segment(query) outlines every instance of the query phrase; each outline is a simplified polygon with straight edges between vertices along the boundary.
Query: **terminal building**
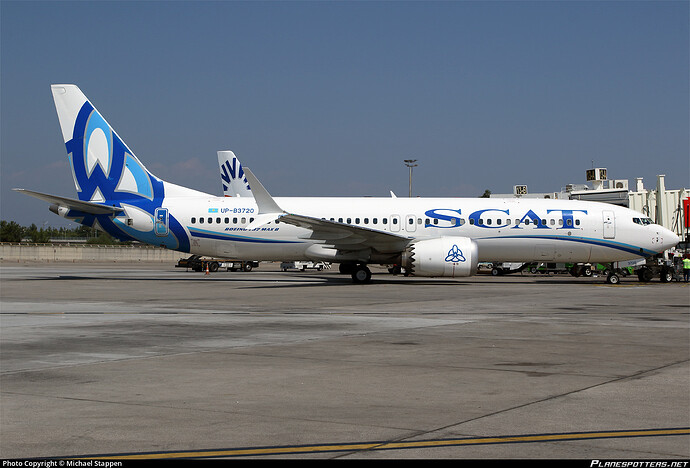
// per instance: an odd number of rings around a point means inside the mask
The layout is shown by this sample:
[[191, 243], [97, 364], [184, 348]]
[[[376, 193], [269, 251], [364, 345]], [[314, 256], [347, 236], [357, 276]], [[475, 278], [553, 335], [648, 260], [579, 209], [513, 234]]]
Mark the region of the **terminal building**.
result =
[[658, 224], [676, 233], [682, 239], [679, 247], [687, 249], [690, 235], [690, 189], [686, 188], [669, 190], [665, 187], [665, 175], [658, 175], [655, 189], [645, 189], [642, 177], [636, 179], [635, 187], [630, 187], [627, 179], [607, 179], [607, 168], [594, 168], [586, 171], [586, 184], [569, 184], [558, 192], [542, 193], [529, 193], [526, 185], [515, 185], [512, 194], [491, 194], [492, 198], [518, 197], [525, 198], [547, 198], [595, 201], [624, 206], [644, 214]]

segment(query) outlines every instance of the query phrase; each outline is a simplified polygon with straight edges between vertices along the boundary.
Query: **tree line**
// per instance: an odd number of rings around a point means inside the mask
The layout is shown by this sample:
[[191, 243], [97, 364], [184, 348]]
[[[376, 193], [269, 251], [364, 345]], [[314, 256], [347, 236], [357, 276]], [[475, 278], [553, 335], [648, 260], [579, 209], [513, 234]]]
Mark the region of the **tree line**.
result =
[[49, 227], [45, 227], [38, 228], [34, 223], [27, 227], [20, 225], [14, 221], [10, 221], [0, 220], [0, 242], [4, 242], [19, 243], [23, 242], [30, 243], [49, 243], [56, 240], [85, 239], [85, 243], [89, 244], [112, 245], [126, 245], [130, 242], [120, 242], [108, 234], [97, 229], [82, 225], [74, 228], [67, 228], [63, 227], [57, 228]]

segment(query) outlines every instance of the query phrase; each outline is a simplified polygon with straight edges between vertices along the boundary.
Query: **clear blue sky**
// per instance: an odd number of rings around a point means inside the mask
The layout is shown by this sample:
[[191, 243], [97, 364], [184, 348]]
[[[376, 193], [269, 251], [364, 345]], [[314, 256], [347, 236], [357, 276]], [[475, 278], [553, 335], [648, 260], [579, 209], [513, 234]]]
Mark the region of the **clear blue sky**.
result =
[[642, 176], [648, 189], [656, 185], [656, 174], [665, 174], [668, 189], [690, 186], [689, 3], [685, 1], [545, 2], [394, 1], [376, 2], [85, 1], [30, 2], [1, 1], [0, 217], [24, 224], [63, 226], [67, 222], [47, 211], [47, 204], [10, 191], [14, 186], [76, 198], [49, 86], [53, 83], [76, 83], [148, 168], [162, 179], [220, 195], [216, 150], [231, 148], [275, 196], [388, 196], [389, 190], [407, 196], [408, 173], [402, 159], [418, 159], [412, 190], [419, 196], [480, 196], [485, 189], [508, 194], [516, 184], [527, 184], [531, 192], [558, 191], [568, 183], [585, 183], [585, 171], [593, 165], [608, 168], [609, 178], [634, 180]]

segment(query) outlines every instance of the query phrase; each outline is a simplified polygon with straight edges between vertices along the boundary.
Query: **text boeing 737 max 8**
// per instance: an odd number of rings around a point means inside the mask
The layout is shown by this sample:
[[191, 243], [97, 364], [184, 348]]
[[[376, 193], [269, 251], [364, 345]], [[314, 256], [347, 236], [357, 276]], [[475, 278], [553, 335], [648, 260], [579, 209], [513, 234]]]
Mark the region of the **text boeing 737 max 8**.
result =
[[478, 262], [542, 262], [607, 263], [655, 255], [677, 244], [679, 240], [675, 234], [630, 209], [594, 202], [543, 199], [429, 198], [273, 198], [249, 169], [243, 168], [251, 190], [248, 196], [218, 197], [166, 182], [152, 175], [75, 85], [52, 85], [52, 91], [79, 200], [24, 190], [20, 191], [51, 203], [50, 211], [88, 226], [95, 226], [120, 239], [134, 240], [188, 253], [242, 260], [295, 261], [302, 260], [335, 262], [348, 267], [355, 282], [369, 282], [371, 275], [367, 263], [396, 264], [417, 276], [461, 277], [474, 275]]

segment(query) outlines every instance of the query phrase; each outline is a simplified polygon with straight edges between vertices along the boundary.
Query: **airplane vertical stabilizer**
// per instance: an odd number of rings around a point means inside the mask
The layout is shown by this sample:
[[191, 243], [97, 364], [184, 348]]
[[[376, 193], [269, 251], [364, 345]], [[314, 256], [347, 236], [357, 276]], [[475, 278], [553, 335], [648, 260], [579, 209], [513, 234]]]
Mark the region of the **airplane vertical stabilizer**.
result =
[[149, 172], [86, 97], [76, 85], [51, 85], [51, 87], [58, 116], [80, 200], [101, 203], [106, 203], [116, 200], [147, 200], [153, 202], [154, 199], [163, 197], [163, 182]]
[[[206, 194], [165, 182], [149, 172], [78, 87], [71, 84], [55, 84], [51, 88], [79, 200], [87, 203], [81, 204], [56, 200], [57, 210], [85, 225], [97, 227], [120, 239], [137, 240], [178, 250], [189, 251], [188, 237], [181, 224], [164, 206], [165, 196], [206, 196]], [[110, 206], [109, 210], [99, 210], [97, 204]]]

